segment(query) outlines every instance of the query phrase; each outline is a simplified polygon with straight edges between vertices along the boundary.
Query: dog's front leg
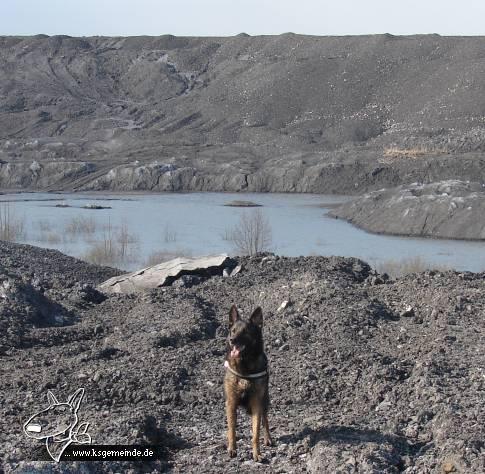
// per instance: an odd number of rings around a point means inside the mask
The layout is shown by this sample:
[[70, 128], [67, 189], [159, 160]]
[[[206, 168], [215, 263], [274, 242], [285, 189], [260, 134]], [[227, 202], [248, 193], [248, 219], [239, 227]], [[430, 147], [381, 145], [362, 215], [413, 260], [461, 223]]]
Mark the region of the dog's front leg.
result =
[[235, 457], [237, 452], [236, 449], [236, 432], [237, 410], [237, 406], [235, 402], [229, 398], [226, 402], [226, 412], [228, 428], [227, 434], [228, 442], [228, 453], [230, 457]]
[[252, 426], [252, 442], [253, 460], [259, 463], [262, 459], [260, 452], [260, 441], [259, 439], [260, 433], [261, 417], [260, 404], [255, 402], [251, 408]]

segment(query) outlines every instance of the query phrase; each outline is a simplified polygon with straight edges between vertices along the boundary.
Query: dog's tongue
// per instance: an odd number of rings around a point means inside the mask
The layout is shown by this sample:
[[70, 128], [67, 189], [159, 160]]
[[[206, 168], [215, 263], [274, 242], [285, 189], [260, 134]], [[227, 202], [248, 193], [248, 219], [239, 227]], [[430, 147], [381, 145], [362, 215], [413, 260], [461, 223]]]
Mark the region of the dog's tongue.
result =
[[233, 357], [238, 357], [240, 353], [240, 350], [235, 346], [234, 346], [231, 351], [230, 356]]

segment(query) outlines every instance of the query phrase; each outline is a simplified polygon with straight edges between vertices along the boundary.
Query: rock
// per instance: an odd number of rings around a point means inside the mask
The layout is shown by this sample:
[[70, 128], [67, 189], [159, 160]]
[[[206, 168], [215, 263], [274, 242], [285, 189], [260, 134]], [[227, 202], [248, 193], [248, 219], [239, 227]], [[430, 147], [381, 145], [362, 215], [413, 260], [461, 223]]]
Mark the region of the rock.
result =
[[230, 274], [231, 278], [232, 277], [236, 275], [241, 272], [242, 268], [242, 265], [237, 265], [232, 271]]
[[392, 403], [388, 401], [384, 401], [378, 404], [374, 411], [387, 411], [391, 409], [392, 407]]
[[290, 302], [287, 300], [286, 300], [282, 302], [279, 307], [278, 306], [277, 312], [279, 312], [285, 309], [289, 306]]
[[406, 305], [402, 312], [400, 314], [401, 317], [413, 317], [415, 314], [414, 308], [410, 305]]
[[200, 283], [205, 279], [196, 275], [182, 275], [173, 282], [172, 285], [174, 287], [189, 288]]
[[[195, 258], [181, 257], [153, 266], [142, 269], [132, 273], [114, 277], [106, 281], [99, 285], [99, 289], [106, 293], [133, 293], [147, 289], [160, 287], [170, 285], [176, 280], [184, 274], [192, 276], [209, 276], [217, 274], [222, 274], [224, 266], [231, 260], [224, 254], [222, 255], [212, 255]], [[184, 280], [179, 286], [186, 286]], [[185, 280], [190, 281], [187, 277]]]

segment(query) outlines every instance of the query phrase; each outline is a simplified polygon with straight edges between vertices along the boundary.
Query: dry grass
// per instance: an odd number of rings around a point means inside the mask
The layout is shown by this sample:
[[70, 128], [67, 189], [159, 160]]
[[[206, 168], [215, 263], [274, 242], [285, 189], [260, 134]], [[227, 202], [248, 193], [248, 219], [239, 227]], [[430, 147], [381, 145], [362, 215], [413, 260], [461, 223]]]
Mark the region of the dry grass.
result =
[[70, 235], [74, 237], [81, 235], [90, 235], [96, 233], [97, 225], [95, 219], [91, 217], [78, 216], [73, 218], [66, 224], [65, 228], [65, 232]]
[[225, 241], [232, 241], [232, 237], [233, 229], [227, 228], [223, 231], [225, 232], [220, 233], [220, 238]]
[[63, 240], [61, 236], [57, 233], [52, 231], [43, 231], [45, 232], [41, 232], [37, 239], [38, 242], [46, 242], [53, 245], [61, 243]]
[[25, 219], [17, 216], [14, 209], [10, 205], [10, 203], [3, 203], [0, 207], [0, 240], [15, 242], [18, 241], [25, 240], [26, 236], [25, 225]]
[[168, 224], [166, 224], [164, 228], [164, 233], [163, 238], [165, 243], [171, 243], [176, 241], [177, 239], [177, 232]]
[[422, 147], [405, 148], [393, 147], [385, 148], [383, 153], [384, 159], [380, 162], [391, 162], [395, 160], [404, 159], [418, 159], [427, 156], [446, 153], [446, 151], [441, 149], [437, 149]]
[[53, 226], [50, 220], [46, 219], [39, 219], [37, 222], [37, 226], [41, 232], [48, 232], [52, 231], [52, 228]]
[[137, 235], [129, 232], [128, 227], [126, 223], [122, 223], [119, 230], [115, 231], [110, 222], [103, 226], [103, 236], [102, 240], [92, 242], [87, 252], [83, 255], [83, 259], [91, 263], [99, 265], [121, 265], [138, 261], [139, 257], [139, 239]]
[[172, 251], [162, 250], [153, 253], [149, 255], [145, 262], [145, 266], [151, 266], [156, 265], [169, 260], [173, 259], [177, 257], [192, 257], [192, 252], [187, 249], [177, 249]]
[[431, 270], [442, 271], [451, 270], [447, 267], [442, 265], [437, 265], [429, 262], [420, 256], [416, 256], [397, 260], [390, 259], [379, 263], [374, 266], [379, 273], [386, 273], [393, 278], [395, 278], [414, 273], [418, 273]]

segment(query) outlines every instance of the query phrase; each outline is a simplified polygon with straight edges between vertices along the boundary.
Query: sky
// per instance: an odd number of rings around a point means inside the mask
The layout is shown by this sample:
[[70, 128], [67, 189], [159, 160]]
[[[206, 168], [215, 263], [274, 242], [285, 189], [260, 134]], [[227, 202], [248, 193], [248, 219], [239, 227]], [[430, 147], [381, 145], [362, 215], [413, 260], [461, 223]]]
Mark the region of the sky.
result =
[[228, 36], [244, 32], [251, 35], [278, 34], [288, 32], [317, 35], [343, 35], [389, 33], [397, 35], [437, 33], [443, 35], [485, 35], [485, 0], [249, 0], [0, 0], [0, 35], [66, 34], [73, 36], [91, 36], [95, 35], [114, 36], [155, 35], [170, 34], [184, 36]]

